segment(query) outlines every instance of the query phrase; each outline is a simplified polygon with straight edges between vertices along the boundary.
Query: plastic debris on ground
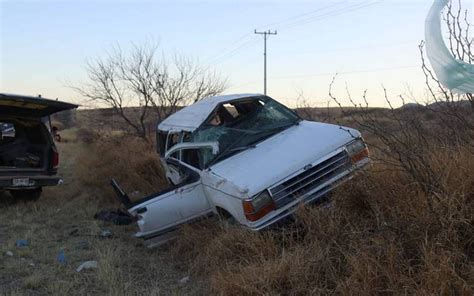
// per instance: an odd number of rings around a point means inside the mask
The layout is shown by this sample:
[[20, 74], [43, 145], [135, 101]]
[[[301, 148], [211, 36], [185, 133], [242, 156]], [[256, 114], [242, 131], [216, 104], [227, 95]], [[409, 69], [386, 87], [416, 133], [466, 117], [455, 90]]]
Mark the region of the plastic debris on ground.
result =
[[187, 276], [179, 280], [179, 284], [183, 285], [189, 282], [190, 278], [191, 277]]
[[62, 264], [65, 265], [66, 263], [66, 258], [64, 250], [60, 250], [60, 251], [57, 256], [57, 261]]
[[95, 269], [99, 266], [98, 265], [97, 261], [85, 261], [87, 262], [83, 262], [76, 270], [76, 272], [80, 272], [84, 269], [86, 270], [91, 269]]
[[29, 241], [26, 239], [19, 239], [21, 240], [17, 240], [15, 244], [18, 247], [25, 247], [29, 245]]

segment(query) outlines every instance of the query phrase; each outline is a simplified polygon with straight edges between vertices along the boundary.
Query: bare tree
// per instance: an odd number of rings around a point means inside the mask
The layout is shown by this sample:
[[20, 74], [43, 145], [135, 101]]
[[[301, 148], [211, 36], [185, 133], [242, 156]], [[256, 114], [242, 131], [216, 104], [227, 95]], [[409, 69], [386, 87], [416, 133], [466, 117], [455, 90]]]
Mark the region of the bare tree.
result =
[[159, 54], [157, 45], [146, 44], [141, 46], [134, 45], [129, 52], [124, 52], [120, 47], [116, 47], [104, 58], [99, 57], [87, 63], [88, 82], [80, 86], [71, 86], [82, 96], [101, 106], [112, 108], [124, 121], [134, 134], [148, 141], [150, 126], [148, 122], [150, 116], [153, 116], [154, 122], [162, 120], [181, 107], [205, 97], [221, 93], [226, 87], [226, 80], [218, 77], [213, 73], [201, 67], [193, 60], [180, 55], [175, 55], [170, 59], [163, 54]]

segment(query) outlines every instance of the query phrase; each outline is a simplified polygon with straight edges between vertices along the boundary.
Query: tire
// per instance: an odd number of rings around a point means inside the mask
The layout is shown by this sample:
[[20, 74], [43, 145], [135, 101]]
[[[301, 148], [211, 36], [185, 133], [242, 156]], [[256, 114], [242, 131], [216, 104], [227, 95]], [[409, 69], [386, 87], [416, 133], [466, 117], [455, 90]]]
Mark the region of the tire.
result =
[[227, 229], [234, 226], [238, 225], [238, 223], [237, 221], [230, 213], [223, 209], [218, 207], [217, 209], [218, 215], [219, 220], [223, 227]]
[[24, 200], [25, 201], [37, 201], [40, 197], [42, 192], [42, 188], [40, 187], [38, 188], [33, 189], [15, 190], [10, 190], [10, 194], [16, 199]]

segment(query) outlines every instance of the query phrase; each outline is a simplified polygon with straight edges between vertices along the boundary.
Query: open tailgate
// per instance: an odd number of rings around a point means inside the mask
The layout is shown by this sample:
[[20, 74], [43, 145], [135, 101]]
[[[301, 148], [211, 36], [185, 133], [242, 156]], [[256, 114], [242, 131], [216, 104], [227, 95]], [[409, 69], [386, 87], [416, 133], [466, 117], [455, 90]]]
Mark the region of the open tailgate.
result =
[[34, 97], [10, 94], [6, 94], [0, 93], [0, 115], [8, 115], [24, 117], [39, 117], [37, 118], [48, 116], [58, 112], [73, 109], [78, 107], [78, 105], [73, 104], [54, 100], [46, 99], [38, 97]]

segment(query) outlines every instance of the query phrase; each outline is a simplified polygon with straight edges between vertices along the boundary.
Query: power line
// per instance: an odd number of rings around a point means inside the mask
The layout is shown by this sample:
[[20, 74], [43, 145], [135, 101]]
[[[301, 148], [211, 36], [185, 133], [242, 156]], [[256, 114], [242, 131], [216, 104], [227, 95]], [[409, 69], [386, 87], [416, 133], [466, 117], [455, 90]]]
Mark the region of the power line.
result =
[[[378, 3], [376, 2], [367, 1], [362, 3], [354, 4], [321, 14], [313, 16], [310, 16], [316, 13], [320, 13], [331, 8], [337, 7], [341, 4], [348, 2], [346, 1], [342, 1], [308, 12], [293, 16], [264, 26], [267, 27], [280, 24], [285, 24], [281, 26], [276, 29], [287, 28], [291, 28], [303, 24], [316, 21], [331, 16], [339, 15], [366, 7]], [[244, 47], [256, 41], [255, 39], [251, 39], [239, 44], [242, 41], [248, 39], [251, 35], [247, 33], [236, 39], [237, 40], [231, 43], [236, 45], [235, 46], [224, 48], [220, 53], [204, 62], [206, 64], [210, 64], [209, 67], [213, 64], [218, 64], [234, 56], [246, 47]]]
[[[379, 3], [381, 0], [378, 1], [367, 1], [342, 7], [322, 13], [326, 10], [337, 7], [341, 4], [348, 2], [346, 1], [338, 2], [312, 11], [305, 13], [299, 14], [271, 24], [266, 26], [281, 24], [283, 25], [275, 29], [287, 29], [313, 22], [332, 16], [335, 16], [354, 11]], [[237, 44], [235, 46], [224, 48], [220, 53], [203, 63], [208, 65], [205, 70], [209, 69], [210, 67], [221, 63], [236, 55], [246, 48], [250, 48], [252, 43], [257, 41], [253, 38], [247, 40], [251, 35], [247, 33], [238, 38], [233, 44]], [[312, 15], [316, 13], [321, 13], [318, 15]]]
[[252, 43], [256, 44], [257, 39], [255, 38], [253, 38], [251, 39], [232, 50], [227, 53], [226, 53], [214, 60], [213, 64], [215, 65], [219, 64], [228, 59], [238, 54], [242, 49], [251, 47]]
[[[297, 78], [308, 78], [322, 76], [344, 75], [347, 74], [370, 73], [376, 73], [380, 72], [397, 70], [404, 69], [415, 68], [419, 68], [419, 65], [410, 65], [406, 66], [400, 66], [380, 68], [371, 69], [363, 70], [358, 70], [338, 72], [317, 73], [313, 74], [294, 75], [288, 76], [277, 76], [269, 77], [270, 80], [281, 80]], [[235, 88], [253, 84], [258, 83], [258, 81], [254, 80], [230, 87], [231, 88]]]
[[407, 66], [400, 66], [392, 67], [380, 68], [364, 70], [347, 71], [343, 72], [330, 72], [326, 73], [310, 74], [297, 75], [287, 76], [279, 76], [269, 77], [272, 79], [281, 79], [302, 78], [322, 76], [323, 76], [339, 74], [348, 74], [363, 73], [380, 72], [394, 70], [403, 69], [414, 68], [418, 68], [419, 66], [414, 65], [411, 65]]
[[[335, 48], [323, 49], [325, 50], [319, 49], [310, 50], [291, 52], [293, 51], [279, 52], [281, 54], [285, 54], [298, 55], [312, 53], [325, 53], [340, 52], [355, 51], [367, 49], [380, 48], [396, 48], [405, 47], [409, 45], [412, 46], [416, 43], [420, 41], [418, 40], [412, 40], [414, 41], [399, 43], [394, 43], [376, 44], [372, 44], [363, 46], [355, 47]], [[418, 47], [415, 48], [418, 49]]]
[[379, 3], [379, 1], [375, 2], [371, 1], [366, 1], [366, 2], [349, 5], [349, 6], [331, 11], [318, 15], [307, 18], [301, 19], [277, 28], [279, 30], [292, 28], [298, 26], [306, 24], [324, 19], [332, 16], [336, 16], [348, 13], [362, 9]]
[[340, 4], [348, 2], [346, 1], [342, 1], [340, 2], [335, 3], [331, 5], [330, 5], [308, 12], [296, 15], [293, 16], [276, 22], [267, 24], [257, 28], [257, 29], [265, 27], [274, 27], [277, 25], [278, 25], [294, 20], [292, 19], [296, 19], [313, 14], [318, 13], [325, 10], [339, 5]]
[[250, 33], [246, 33], [238, 38], [234, 41], [230, 43], [233, 46], [228, 46], [224, 48], [216, 55], [204, 61], [207, 64], [215, 61], [220, 59], [225, 56], [229, 53], [235, 51], [236, 47], [240, 47], [242, 46], [241, 42], [244, 41], [244, 44], [249, 42], [250, 40], [245, 41], [249, 37], [252, 36]]

